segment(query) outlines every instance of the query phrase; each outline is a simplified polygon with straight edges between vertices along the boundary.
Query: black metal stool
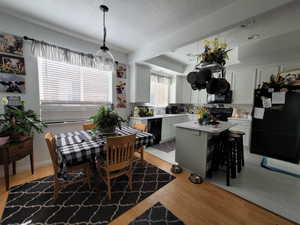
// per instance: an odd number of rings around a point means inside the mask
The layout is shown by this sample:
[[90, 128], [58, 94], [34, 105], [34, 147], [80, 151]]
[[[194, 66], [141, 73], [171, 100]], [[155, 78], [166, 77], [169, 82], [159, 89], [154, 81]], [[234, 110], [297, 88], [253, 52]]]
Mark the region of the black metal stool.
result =
[[234, 138], [230, 137], [229, 133], [225, 133], [220, 137], [218, 146], [214, 153], [213, 162], [213, 171], [217, 171], [221, 165], [225, 167], [226, 175], [226, 183], [228, 187], [230, 184], [230, 177], [232, 178], [236, 178], [236, 169], [237, 165], [236, 164], [237, 160], [235, 152], [236, 147], [236, 141]]
[[235, 151], [237, 163], [237, 171], [240, 173], [242, 169], [242, 166], [244, 166], [244, 150], [243, 141], [243, 137], [245, 134], [244, 132], [238, 131], [230, 131], [229, 136], [235, 140]]

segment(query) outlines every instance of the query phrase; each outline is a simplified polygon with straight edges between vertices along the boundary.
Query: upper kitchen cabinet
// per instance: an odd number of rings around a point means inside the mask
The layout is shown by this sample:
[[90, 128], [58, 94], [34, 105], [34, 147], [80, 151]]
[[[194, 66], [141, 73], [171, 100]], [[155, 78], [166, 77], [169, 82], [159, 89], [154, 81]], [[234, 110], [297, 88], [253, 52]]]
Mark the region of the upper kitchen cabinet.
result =
[[253, 104], [253, 96], [256, 82], [257, 70], [258, 69], [252, 68], [243, 68], [245, 69], [241, 69], [232, 71], [228, 71], [227, 76], [226, 76], [231, 84], [231, 88], [233, 91], [233, 103], [236, 104]]
[[130, 90], [130, 101], [134, 103], [149, 103], [150, 101], [150, 80], [151, 68], [145, 65], [138, 64], [134, 64], [131, 69], [131, 73], [130, 82], [131, 85]]
[[190, 85], [187, 81], [185, 76], [175, 76], [172, 80], [170, 88], [170, 103], [185, 104], [190, 104], [191, 102], [191, 98], [192, 90]]
[[277, 74], [279, 71], [279, 66], [278, 66], [274, 65], [276, 66], [271, 66], [258, 68], [257, 72], [256, 87], [263, 84], [263, 82], [269, 82], [272, 74], [277, 75]]

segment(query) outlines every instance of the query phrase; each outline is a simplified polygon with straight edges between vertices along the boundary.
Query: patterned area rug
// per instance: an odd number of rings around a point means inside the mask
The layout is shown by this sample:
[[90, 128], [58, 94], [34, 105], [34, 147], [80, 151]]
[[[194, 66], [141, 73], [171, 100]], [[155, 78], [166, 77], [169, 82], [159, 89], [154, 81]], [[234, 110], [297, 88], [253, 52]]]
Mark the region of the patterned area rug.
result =
[[87, 184], [75, 184], [68, 187], [60, 193], [57, 201], [55, 202], [53, 196], [53, 176], [50, 176], [11, 188], [1, 222], [2, 225], [11, 224], [50, 224], [54, 225], [75, 224], [79, 225], [94, 224], [107, 224], [132, 207], [174, 179], [175, 177], [151, 164], [138, 160], [134, 162], [133, 183], [133, 191], [128, 190], [128, 180], [126, 176], [115, 179], [112, 183], [112, 200], [110, 201], [107, 196], [107, 188], [103, 181], [96, 179], [93, 182], [93, 189], [89, 190]]
[[175, 140], [171, 140], [171, 141], [166, 142], [152, 146], [154, 148], [164, 152], [168, 153], [172, 151], [175, 151], [176, 147], [175, 142]]
[[128, 225], [184, 225], [184, 223], [180, 220], [171, 212], [166, 208], [159, 202], [158, 202], [144, 213]]

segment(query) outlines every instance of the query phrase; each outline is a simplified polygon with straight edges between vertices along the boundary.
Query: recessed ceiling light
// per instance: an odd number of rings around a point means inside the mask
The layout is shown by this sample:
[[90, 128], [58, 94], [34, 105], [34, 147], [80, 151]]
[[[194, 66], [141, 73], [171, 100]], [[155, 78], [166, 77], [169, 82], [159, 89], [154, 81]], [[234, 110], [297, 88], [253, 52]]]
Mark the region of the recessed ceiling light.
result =
[[260, 35], [258, 34], [255, 34], [248, 36], [248, 40], [253, 40], [261, 38], [260, 37]]

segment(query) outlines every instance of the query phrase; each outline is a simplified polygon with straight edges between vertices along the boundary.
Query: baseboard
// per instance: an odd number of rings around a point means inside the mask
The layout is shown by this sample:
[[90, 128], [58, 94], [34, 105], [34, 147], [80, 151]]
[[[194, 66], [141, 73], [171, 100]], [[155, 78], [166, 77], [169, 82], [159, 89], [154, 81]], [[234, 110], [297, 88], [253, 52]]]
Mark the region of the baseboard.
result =
[[[40, 167], [47, 166], [45, 165], [50, 165], [52, 164], [51, 160], [43, 160], [45, 161], [35, 162], [34, 169], [36, 169]], [[26, 165], [17, 166], [17, 173], [22, 172], [29, 171], [30, 169], [30, 164]], [[4, 176], [3, 171], [1, 171], [0, 174], [0, 178], [3, 178]]]

